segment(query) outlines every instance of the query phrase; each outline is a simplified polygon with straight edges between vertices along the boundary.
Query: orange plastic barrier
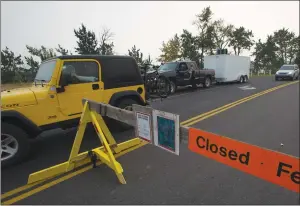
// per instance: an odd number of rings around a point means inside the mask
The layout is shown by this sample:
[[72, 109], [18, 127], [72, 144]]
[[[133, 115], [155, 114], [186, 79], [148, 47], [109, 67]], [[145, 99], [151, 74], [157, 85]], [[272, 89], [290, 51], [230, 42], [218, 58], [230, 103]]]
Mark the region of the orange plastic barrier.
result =
[[265, 180], [281, 186], [298, 193], [300, 192], [300, 159], [283, 153], [277, 152], [235, 140], [208, 132], [192, 128], [189, 128], [189, 141], [188, 146], [190, 150], [194, 152], [215, 160], [219, 162], [240, 170]]

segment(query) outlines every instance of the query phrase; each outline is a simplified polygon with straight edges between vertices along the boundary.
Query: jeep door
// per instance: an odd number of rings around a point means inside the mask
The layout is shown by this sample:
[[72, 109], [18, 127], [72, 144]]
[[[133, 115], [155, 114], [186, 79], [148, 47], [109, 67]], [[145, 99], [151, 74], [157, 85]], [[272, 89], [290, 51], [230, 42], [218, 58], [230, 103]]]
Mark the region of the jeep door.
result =
[[59, 105], [61, 112], [66, 116], [72, 117], [78, 115], [82, 112], [83, 107], [82, 103], [82, 99], [85, 98], [93, 100], [99, 102], [101, 102], [103, 98], [103, 83], [101, 80], [101, 68], [99, 62], [95, 60], [91, 59], [74, 59], [70, 60], [66, 60], [62, 61], [61, 68], [61, 75], [59, 81], [59, 85], [66, 84], [64, 87], [64, 91], [57, 93], [58, 97]]

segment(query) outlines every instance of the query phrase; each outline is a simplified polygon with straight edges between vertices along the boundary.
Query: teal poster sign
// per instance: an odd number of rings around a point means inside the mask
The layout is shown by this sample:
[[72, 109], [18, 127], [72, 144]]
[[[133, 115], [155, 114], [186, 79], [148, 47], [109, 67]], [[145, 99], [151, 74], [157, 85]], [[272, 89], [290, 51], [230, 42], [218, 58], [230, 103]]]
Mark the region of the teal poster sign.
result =
[[175, 121], [163, 117], [157, 116], [157, 121], [158, 139], [158, 144], [163, 147], [172, 151], [175, 152]]
[[179, 155], [179, 115], [169, 113], [161, 111], [155, 110], [153, 110], [153, 115], [152, 113], [153, 118], [154, 138], [154, 144], [159, 147], [163, 149], [173, 153]]

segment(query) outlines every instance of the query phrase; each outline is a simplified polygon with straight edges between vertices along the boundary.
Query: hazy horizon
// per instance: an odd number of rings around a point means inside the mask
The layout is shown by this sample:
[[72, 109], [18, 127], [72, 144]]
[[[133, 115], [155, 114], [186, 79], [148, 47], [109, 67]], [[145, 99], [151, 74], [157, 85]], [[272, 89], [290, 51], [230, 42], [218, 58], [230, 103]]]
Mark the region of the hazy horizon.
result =
[[[67, 49], [73, 52], [76, 45], [76, 40], [73, 30], [79, 28], [80, 24], [83, 23], [98, 36], [103, 26], [110, 28], [115, 35], [114, 40], [115, 47], [114, 50], [117, 54], [127, 54], [129, 49], [134, 45], [142, 51], [145, 57], [150, 54], [152, 59], [156, 60], [160, 53], [160, 49], [163, 41], [167, 41], [176, 33], [181, 34], [183, 29], [187, 29], [194, 34], [197, 34], [197, 30], [192, 24], [196, 14], [200, 13], [204, 7], [209, 6], [214, 14], [213, 19], [223, 18], [226, 23], [230, 23], [237, 27], [242, 26], [253, 31], [255, 40], [261, 39], [264, 41], [268, 35], [272, 34], [274, 31], [285, 27], [299, 35], [299, 2], [295, 1], [269, 1], [265, 2], [257, 1], [233, 2], [199, 1], [187, 2], [183, 1], [179, 2], [161, 2], [157, 1], [147, 2], [138, 1], [134, 2], [100, 2], [95, 1], [91, 2], [61, 2], [57, 1], [53, 2], [18, 2], [6, 1], [1, 3], [1, 49], [7, 47], [17, 54], [27, 55], [26, 45], [37, 47], [43, 45], [48, 48], [57, 48], [58, 43]], [[251, 53], [247, 51], [242, 53], [242, 55], [248, 55]]]

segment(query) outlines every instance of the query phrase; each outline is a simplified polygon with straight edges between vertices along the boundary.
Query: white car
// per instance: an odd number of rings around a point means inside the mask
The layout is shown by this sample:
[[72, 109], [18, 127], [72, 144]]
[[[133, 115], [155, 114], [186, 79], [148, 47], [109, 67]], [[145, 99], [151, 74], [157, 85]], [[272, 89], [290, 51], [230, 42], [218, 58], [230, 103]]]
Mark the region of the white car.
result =
[[287, 65], [282, 65], [280, 69], [276, 72], [275, 77], [276, 82], [277, 80], [286, 79], [292, 80], [299, 79], [299, 69], [298, 65], [294, 64], [296, 65], [289, 65], [285, 64]]

